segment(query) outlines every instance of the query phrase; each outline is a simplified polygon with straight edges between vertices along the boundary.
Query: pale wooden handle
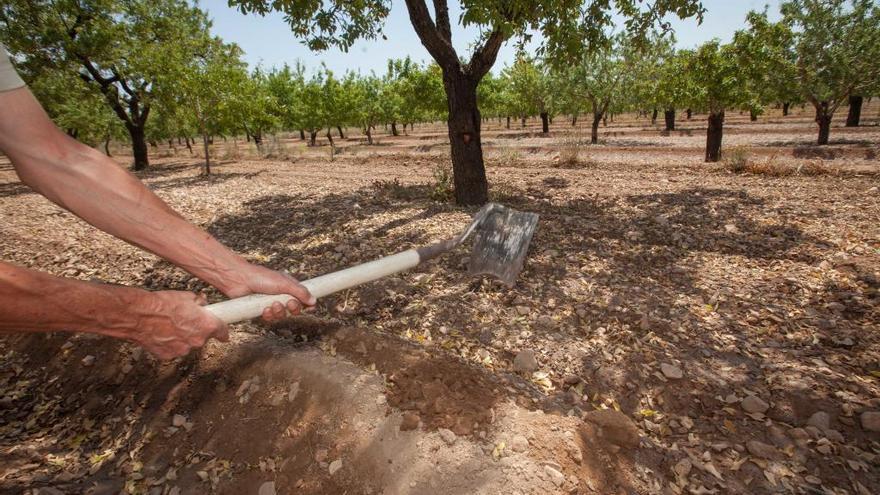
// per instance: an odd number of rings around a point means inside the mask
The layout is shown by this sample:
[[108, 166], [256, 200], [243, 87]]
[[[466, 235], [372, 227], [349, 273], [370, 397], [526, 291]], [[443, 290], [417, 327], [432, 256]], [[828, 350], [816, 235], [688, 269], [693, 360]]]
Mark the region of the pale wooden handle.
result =
[[[301, 282], [314, 297], [318, 298], [388, 276], [416, 266], [420, 263], [421, 259], [416, 249], [411, 249], [406, 251]], [[249, 320], [260, 316], [264, 309], [276, 301], [285, 304], [293, 297], [289, 295], [272, 295], [254, 294], [209, 305], [205, 308], [227, 324]]]

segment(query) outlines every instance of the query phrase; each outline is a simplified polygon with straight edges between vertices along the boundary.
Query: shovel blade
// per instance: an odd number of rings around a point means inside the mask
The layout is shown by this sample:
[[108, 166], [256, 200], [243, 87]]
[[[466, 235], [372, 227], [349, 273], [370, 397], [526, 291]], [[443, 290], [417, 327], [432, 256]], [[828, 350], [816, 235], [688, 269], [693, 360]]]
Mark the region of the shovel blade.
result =
[[538, 222], [538, 214], [518, 211], [498, 204], [492, 204], [485, 218], [480, 221], [475, 230], [473, 246], [468, 270], [472, 275], [489, 274], [498, 278], [509, 287], [513, 286], [518, 275], [522, 269], [527, 251]]

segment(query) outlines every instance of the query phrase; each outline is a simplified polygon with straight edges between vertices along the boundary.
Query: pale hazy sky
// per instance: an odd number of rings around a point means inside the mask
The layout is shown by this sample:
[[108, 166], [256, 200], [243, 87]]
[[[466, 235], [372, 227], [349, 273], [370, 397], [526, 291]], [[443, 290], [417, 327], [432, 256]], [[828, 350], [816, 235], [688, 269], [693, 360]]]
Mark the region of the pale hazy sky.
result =
[[[359, 41], [346, 53], [333, 49], [317, 53], [312, 52], [297, 40], [279, 13], [262, 17], [254, 14], [244, 15], [229, 7], [226, 0], [200, 0], [199, 5], [208, 12], [213, 21], [213, 32], [225, 40], [237, 43], [245, 52], [245, 58], [252, 68], [259, 64], [267, 68], [301, 61], [309, 68], [317, 67], [323, 62], [335, 72], [343, 72], [348, 69], [368, 74], [372, 69], [379, 73], [384, 72], [387, 59], [409, 56], [418, 61], [428, 61], [432, 59], [419, 41], [409, 21], [403, 1], [393, 2], [391, 13], [384, 26], [385, 40]], [[735, 31], [744, 27], [745, 14], [750, 10], [760, 10], [769, 4], [771, 16], [777, 14], [779, 0], [702, 0], [707, 12], [701, 25], [692, 20], [681, 21], [676, 18], [671, 19], [679, 47], [690, 48], [713, 38], [729, 41]], [[453, 42], [459, 54], [464, 54], [477, 37], [475, 29], [464, 29], [459, 26], [453, 29]], [[514, 60], [515, 47], [509, 41], [501, 50], [493, 72]], [[450, 17], [454, 22], [459, 13], [458, 2], [450, 1]]]

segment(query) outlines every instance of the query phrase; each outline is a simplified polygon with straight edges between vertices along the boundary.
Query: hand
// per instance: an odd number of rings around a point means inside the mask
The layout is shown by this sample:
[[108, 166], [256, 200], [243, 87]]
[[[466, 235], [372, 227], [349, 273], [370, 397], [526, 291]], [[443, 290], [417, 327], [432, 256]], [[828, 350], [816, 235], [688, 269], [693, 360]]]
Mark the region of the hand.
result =
[[263, 310], [262, 319], [267, 322], [275, 322], [283, 319], [290, 315], [300, 314], [304, 305], [310, 307], [316, 305], [316, 300], [301, 283], [288, 274], [276, 271], [255, 264], [246, 264], [243, 268], [237, 271], [236, 276], [241, 279], [242, 283], [232, 289], [224, 291], [228, 297], [239, 297], [251, 294], [288, 294], [294, 297], [286, 305], [276, 302]]
[[158, 291], [146, 293], [146, 302], [138, 308], [140, 310], [137, 333], [129, 337], [158, 358], [164, 360], [188, 354], [192, 349], [202, 347], [211, 337], [223, 342], [229, 342], [227, 325], [202, 307], [207, 303], [204, 295], [181, 291]]

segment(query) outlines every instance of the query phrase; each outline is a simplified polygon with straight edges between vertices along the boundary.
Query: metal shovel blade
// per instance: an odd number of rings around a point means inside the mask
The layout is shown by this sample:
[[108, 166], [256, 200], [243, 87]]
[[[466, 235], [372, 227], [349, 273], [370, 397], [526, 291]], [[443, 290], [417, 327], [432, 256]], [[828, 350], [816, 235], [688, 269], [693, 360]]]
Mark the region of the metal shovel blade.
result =
[[522, 212], [493, 203], [483, 210], [487, 212], [486, 217], [479, 220], [474, 233], [474, 241], [468, 270], [472, 275], [481, 274], [490, 274], [500, 279], [509, 287], [513, 286], [518, 275], [522, 269], [529, 244], [537, 225], [539, 215], [528, 212]]

